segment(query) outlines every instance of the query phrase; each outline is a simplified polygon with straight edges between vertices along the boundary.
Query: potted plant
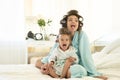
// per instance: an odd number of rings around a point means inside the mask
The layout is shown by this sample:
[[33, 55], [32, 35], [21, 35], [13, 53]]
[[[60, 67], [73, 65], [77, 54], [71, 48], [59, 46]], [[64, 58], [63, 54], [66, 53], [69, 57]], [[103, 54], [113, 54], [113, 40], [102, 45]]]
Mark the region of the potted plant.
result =
[[46, 31], [45, 27], [46, 25], [50, 26], [50, 22], [51, 24], [52, 20], [48, 19], [48, 21], [45, 21], [45, 20], [41, 18], [37, 20], [39, 21], [37, 22], [40, 28], [40, 32], [43, 34], [44, 38], [44, 40], [48, 39], [47, 34], [46, 36]]
[[44, 19], [39, 19], [38, 21], [38, 25], [42, 28], [46, 26], [46, 23]]

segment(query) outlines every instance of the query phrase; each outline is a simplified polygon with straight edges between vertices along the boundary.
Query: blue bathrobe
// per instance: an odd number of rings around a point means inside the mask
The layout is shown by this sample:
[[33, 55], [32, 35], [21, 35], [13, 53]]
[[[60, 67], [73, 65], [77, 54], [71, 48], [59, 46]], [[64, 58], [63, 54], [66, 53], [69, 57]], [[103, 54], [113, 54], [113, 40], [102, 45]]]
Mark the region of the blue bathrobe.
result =
[[[100, 76], [101, 74], [97, 72], [95, 67], [94, 64], [91, 54], [88, 38], [85, 32], [83, 31], [80, 32], [76, 31], [73, 38], [72, 43], [73, 46], [77, 49], [77, 53], [79, 60], [79, 64], [73, 65], [70, 67], [71, 77], [75, 78], [79, 78], [85, 76], [94, 76], [92, 77], [96, 76]], [[51, 50], [48, 56], [44, 57], [41, 61], [44, 63], [47, 63], [48, 61], [49, 55], [52, 55], [52, 51], [57, 47], [59, 43], [56, 43]]]

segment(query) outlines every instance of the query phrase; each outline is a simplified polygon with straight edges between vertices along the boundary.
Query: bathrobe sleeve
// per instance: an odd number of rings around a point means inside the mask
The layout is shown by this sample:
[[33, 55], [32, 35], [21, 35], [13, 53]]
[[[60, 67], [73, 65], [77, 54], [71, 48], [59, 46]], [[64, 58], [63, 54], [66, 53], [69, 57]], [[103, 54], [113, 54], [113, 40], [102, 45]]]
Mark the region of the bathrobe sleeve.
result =
[[100, 76], [101, 74], [97, 72], [95, 67], [94, 62], [92, 58], [90, 47], [89, 41], [87, 36], [85, 32], [81, 31], [79, 35], [77, 36], [79, 36], [78, 41], [79, 39], [78, 45], [79, 43], [78, 49], [79, 47], [79, 52], [78, 53], [80, 56], [81, 61], [80, 62], [82, 66], [86, 69], [88, 77], [89, 76]]

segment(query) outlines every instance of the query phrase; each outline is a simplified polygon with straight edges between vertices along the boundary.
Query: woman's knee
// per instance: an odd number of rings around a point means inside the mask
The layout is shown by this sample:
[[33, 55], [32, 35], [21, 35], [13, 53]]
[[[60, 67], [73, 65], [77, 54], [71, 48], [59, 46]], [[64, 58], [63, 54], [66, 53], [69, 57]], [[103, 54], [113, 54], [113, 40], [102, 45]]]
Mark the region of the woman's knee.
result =
[[37, 60], [35, 66], [40, 69], [42, 64], [44, 64], [40, 61], [42, 60], [41, 59]]
[[70, 67], [71, 77], [75, 78], [76, 77], [82, 77], [87, 75], [87, 70], [86, 72], [85, 68], [80, 65], [73, 65]]

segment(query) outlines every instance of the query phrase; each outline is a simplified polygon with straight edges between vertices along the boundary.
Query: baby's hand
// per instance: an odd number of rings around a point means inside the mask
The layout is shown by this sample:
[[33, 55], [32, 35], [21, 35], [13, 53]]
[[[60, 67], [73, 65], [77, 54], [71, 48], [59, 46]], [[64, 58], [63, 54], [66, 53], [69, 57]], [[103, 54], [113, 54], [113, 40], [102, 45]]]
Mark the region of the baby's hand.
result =
[[76, 59], [77, 58], [71, 57], [68, 58], [70, 62], [74, 62]]

